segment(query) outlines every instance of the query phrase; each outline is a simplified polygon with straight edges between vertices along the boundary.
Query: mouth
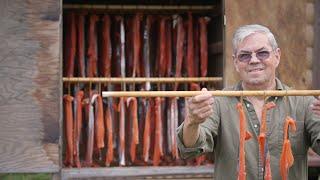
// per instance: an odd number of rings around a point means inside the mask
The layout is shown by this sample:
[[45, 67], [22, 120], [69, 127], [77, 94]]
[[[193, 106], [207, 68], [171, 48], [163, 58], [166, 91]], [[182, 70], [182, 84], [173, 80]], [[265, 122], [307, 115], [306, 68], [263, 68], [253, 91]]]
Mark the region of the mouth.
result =
[[249, 74], [251, 72], [259, 72], [264, 70], [264, 68], [256, 68], [252, 69], [250, 69], [248, 70]]

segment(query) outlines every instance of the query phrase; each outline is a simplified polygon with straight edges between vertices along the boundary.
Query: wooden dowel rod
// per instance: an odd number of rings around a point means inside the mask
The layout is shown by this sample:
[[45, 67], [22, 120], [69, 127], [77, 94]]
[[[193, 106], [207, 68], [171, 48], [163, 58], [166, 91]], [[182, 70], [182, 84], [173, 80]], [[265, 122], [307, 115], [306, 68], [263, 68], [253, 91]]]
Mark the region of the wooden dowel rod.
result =
[[101, 78], [103, 77], [95, 78], [75, 78], [77, 77], [72, 78], [68, 78], [64, 77], [62, 82], [68, 82], [72, 83], [85, 82], [100, 83], [104, 82], [115, 83], [142, 83], [146, 82], [155, 83], [166, 83], [185, 82], [220, 82], [222, 81], [222, 77], [184, 77], [176, 78], [172, 77], [164, 78], [166, 77], [159, 78], [155, 77], [149, 78], [136, 77], [134, 78], [130, 77], [124, 78]]
[[[220, 91], [216, 90], [218, 91], [207, 91], [210, 93], [214, 96], [319, 96], [320, 94], [320, 90], [295, 90], [281, 91], [277, 90], [269, 91]], [[201, 93], [201, 91], [125, 91], [127, 92], [119, 91], [103, 91], [102, 94], [103, 97], [189, 97], [197, 95]]]
[[168, 10], [175, 11], [179, 10], [186, 11], [199, 11], [210, 10], [214, 9], [214, 5], [115, 5], [95, 4], [91, 5], [87, 4], [64, 4], [63, 7], [65, 9], [88, 9], [107, 10], [113, 11], [116, 10], [141, 10], [145, 11], [162, 10]]

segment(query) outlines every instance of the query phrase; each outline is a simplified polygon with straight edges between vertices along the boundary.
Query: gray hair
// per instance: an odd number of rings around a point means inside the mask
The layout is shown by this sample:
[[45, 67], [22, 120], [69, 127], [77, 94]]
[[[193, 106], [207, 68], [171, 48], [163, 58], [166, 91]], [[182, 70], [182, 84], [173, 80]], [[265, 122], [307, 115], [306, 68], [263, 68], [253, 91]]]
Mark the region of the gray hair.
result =
[[250, 24], [252, 25], [247, 25], [239, 27], [235, 32], [233, 36], [232, 44], [233, 46], [233, 54], [236, 55], [238, 46], [245, 38], [254, 33], [262, 33], [266, 35], [273, 50], [276, 50], [278, 47], [278, 45], [276, 41], [274, 36], [268, 28], [264, 26], [256, 24]]

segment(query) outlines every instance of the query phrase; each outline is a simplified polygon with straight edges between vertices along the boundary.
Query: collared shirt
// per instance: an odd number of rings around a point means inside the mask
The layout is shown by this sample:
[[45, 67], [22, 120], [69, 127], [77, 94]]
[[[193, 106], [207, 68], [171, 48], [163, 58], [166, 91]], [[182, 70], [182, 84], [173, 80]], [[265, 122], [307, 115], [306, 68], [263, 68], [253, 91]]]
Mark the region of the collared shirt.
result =
[[[277, 106], [267, 112], [267, 145], [270, 155], [271, 168], [273, 180], [281, 180], [280, 169], [280, 158], [284, 136], [284, 122], [287, 115], [293, 118], [296, 123], [296, 132], [293, 133], [289, 132], [289, 137], [294, 158], [294, 164], [289, 170], [288, 179], [293, 180], [308, 180], [307, 161], [307, 151], [310, 146], [316, 153], [320, 155], [320, 117], [312, 112], [309, 107], [315, 97], [303, 96], [289, 96], [287, 97], [267, 97], [267, 102], [273, 101]], [[214, 179], [221, 180], [230, 180], [237, 179], [238, 171], [239, 147], [239, 115], [235, 105], [239, 102], [239, 97], [215, 97], [213, 108], [214, 112], [210, 118], [200, 125], [200, 135], [194, 146], [190, 148], [185, 147], [183, 143], [183, 123], [177, 128], [178, 138], [178, 145], [181, 158], [187, 158], [194, 157], [206, 152], [213, 152], [215, 161]], [[259, 153], [258, 139], [260, 127], [260, 122], [253, 106], [245, 97], [244, 101], [247, 123], [247, 130], [254, 136], [245, 143], [246, 172], [248, 180], [263, 180], [264, 168]], [[276, 86], [277, 90], [286, 90], [290, 89], [276, 78]], [[227, 90], [242, 90], [241, 81], [235, 87], [224, 89]]]

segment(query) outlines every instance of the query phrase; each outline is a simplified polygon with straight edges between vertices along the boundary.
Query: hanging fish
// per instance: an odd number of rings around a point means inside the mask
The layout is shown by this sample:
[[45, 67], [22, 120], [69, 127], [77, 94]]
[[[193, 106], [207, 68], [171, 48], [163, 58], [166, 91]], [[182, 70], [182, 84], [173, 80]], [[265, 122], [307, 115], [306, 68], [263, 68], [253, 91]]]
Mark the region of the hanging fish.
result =
[[[144, 76], [147, 78], [149, 78], [151, 74], [150, 73], [150, 62], [151, 58], [150, 53], [150, 46], [151, 42], [150, 33], [152, 22], [152, 18], [149, 14], [146, 18], [146, 22], [144, 28], [143, 45], [143, 63], [145, 71], [143, 72], [145, 72]], [[151, 90], [151, 86], [150, 82], [146, 82], [145, 86], [145, 90], [147, 91]]]
[[73, 156], [73, 121], [72, 105], [73, 97], [70, 95], [64, 95], [64, 99], [63, 97], [64, 103], [64, 117], [65, 131], [66, 143], [65, 154], [65, 158], [64, 165], [67, 167], [73, 167], [74, 163]]
[[66, 24], [65, 44], [64, 53], [64, 60], [65, 68], [64, 76], [69, 77], [73, 77], [74, 75], [74, 64], [76, 52], [76, 37], [77, 39], [76, 32], [76, 22], [75, 14], [72, 12], [68, 13], [67, 12], [65, 18]]
[[142, 19], [142, 15], [138, 13], [134, 17], [132, 30], [133, 30], [133, 67], [133, 72], [132, 77], [134, 77], [141, 76], [140, 71], [141, 66], [140, 68], [141, 45], [141, 39], [140, 28]]
[[200, 45], [199, 32], [200, 34], [199, 29], [199, 23], [195, 22], [193, 22], [193, 28], [194, 28], [193, 32], [194, 36], [193, 34], [194, 40], [194, 71], [193, 69], [195, 77], [198, 77], [200, 73], [199, 74], [200, 56]]
[[252, 136], [246, 129], [246, 117], [243, 106], [241, 102], [240, 101], [237, 105], [237, 109], [239, 113], [239, 122], [240, 134], [239, 138], [240, 142], [239, 147], [239, 165], [238, 180], [246, 180], [246, 174], [245, 155], [245, 141], [250, 139]]
[[282, 180], [286, 180], [287, 178], [289, 168], [293, 165], [294, 161], [294, 158], [292, 153], [290, 140], [288, 138], [289, 128], [291, 125], [291, 131], [294, 132], [296, 131], [296, 127], [295, 120], [294, 121], [291, 117], [287, 116], [285, 120], [284, 127], [284, 138], [282, 150], [280, 158], [280, 172], [282, 179]]
[[158, 72], [158, 76], [161, 77], [165, 77], [167, 64], [166, 49], [166, 45], [167, 40], [166, 33], [166, 23], [167, 17], [162, 17], [160, 18], [159, 29], [159, 50], [158, 67], [159, 71]]
[[[119, 161], [120, 166], [125, 166], [125, 126], [126, 122], [125, 115], [125, 106], [124, 101], [125, 101], [123, 97], [121, 97], [119, 102], [120, 114], [119, 136], [120, 138], [119, 155], [120, 163]], [[120, 55], [121, 73], [121, 77], [125, 77], [126, 76], [126, 72], [125, 63], [126, 65], [125, 56], [125, 38], [124, 21], [122, 17], [119, 18], [120, 22], [120, 35], [121, 51]], [[124, 91], [126, 90], [126, 86], [124, 83], [121, 85], [121, 89]]]
[[150, 99], [147, 100], [147, 106], [146, 104], [147, 110], [145, 119], [145, 123], [143, 135], [143, 158], [144, 162], [148, 162], [149, 158], [150, 145], [151, 131], [151, 115], [152, 111], [150, 101], [152, 100]]
[[95, 131], [95, 141], [96, 149], [99, 153], [99, 159], [101, 159], [101, 157], [100, 150], [105, 147], [104, 140], [105, 134], [103, 110], [103, 106], [102, 97], [99, 95], [98, 95], [95, 101], [95, 128], [94, 133]]
[[101, 63], [100, 69], [101, 68], [100, 72], [102, 77], [110, 77], [111, 75], [111, 66], [112, 50], [110, 34], [110, 31], [111, 23], [109, 15], [104, 15], [102, 19], [102, 28], [101, 47], [101, 53], [100, 57]]
[[[113, 162], [114, 150], [113, 152], [114, 146], [114, 139], [113, 135], [114, 131], [114, 122], [113, 124], [114, 116], [113, 103], [113, 99], [112, 97], [108, 97], [107, 102], [107, 104], [105, 108], [105, 115], [104, 119], [106, 132], [107, 136], [107, 147], [105, 163], [106, 166], [111, 166], [109, 165]], [[108, 91], [112, 91], [113, 89], [111, 84], [109, 84], [108, 87]]]
[[267, 125], [266, 121], [267, 117], [267, 111], [275, 107], [276, 105], [275, 106], [274, 102], [269, 102], [265, 104], [264, 105], [262, 111], [261, 122], [260, 133], [258, 139], [259, 144], [259, 148], [260, 156], [262, 160], [262, 163], [264, 166], [265, 162], [265, 153], [266, 147], [265, 149], [267, 137], [266, 135], [267, 133]]
[[264, 180], [272, 180], [271, 166], [270, 161], [270, 153], [268, 152], [267, 154], [265, 168], [265, 173]]
[[75, 104], [75, 110], [74, 108], [75, 114], [74, 119], [74, 136], [73, 134], [74, 140], [74, 149], [73, 147], [74, 154], [73, 152], [75, 165], [78, 168], [82, 167], [81, 166], [79, 156], [80, 156], [80, 152], [79, 148], [81, 132], [82, 128], [82, 101], [84, 96], [84, 92], [80, 90], [76, 93], [74, 104]]
[[84, 13], [79, 13], [77, 16], [76, 31], [77, 29], [77, 48], [76, 57], [77, 73], [78, 77], [85, 77], [85, 49], [84, 45], [85, 41], [85, 32], [84, 34], [85, 28], [85, 17]]
[[89, 107], [89, 114], [87, 130], [87, 144], [86, 148], [85, 163], [86, 166], [89, 167], [93, 166], [92, 156], [93, 156], [94, 137], [94, 123], [95, 119], [94, 114], [94, 103], [96, 99], [98, 96], [98, 94], [93, 94], [91, 97]]
[[96, 15], [90, 15], [89, 20], [89, 28], [87, 36], [88, 37], [88, 41], [87, 58], [87, 77], [97, 77], [98, 74], [97, 69], [97, 34], [96, 23], [98, 20], [100, 18]]
[[158, 166], [160, 164], [160, 160], [163, 155], [163, 149], [162, 145], [163, 141], [162, 134], [161, 109], [161, 99], [160, 97], [156, 97], [155, 100], [155, 134], [154, 149], [153, 160], [153, 164], [154, 166]]
[[[184, 54], [184, 47], [185, 35], [185, 31], [183, 23], [183, 20], [181, 16], [178, 16], [175, 18], [177, 31], [176, 49], [176, 62], [175, 77], [181, 77], [181, 72], [183, 60]], [[177, 90], [178, 88], [178, 83], [176, 83], [175, 86], [174, 90]]]
[[188, 20], [187, 24], [188, 24], [187, 48], [187, 73], [189, 77], [193, 77], [195, 76], [194, 71], [194, 47], [193, 30], [193, 20], [192, 15], [189, 11], [188, 16]]
[[125, 110], [124, 101], [124, 97], [120, 97], [119, 106], [119, 139], [119, 151], [118, 149], [119, 157], [119, 161], [120, 159], [119, 165], [121, 166], [125, 166]]
[[208, 17], [201, 17], [199, 18], [200, 30], [200, 61], [201, 77], [205, 77], [207, 76], [208, 56], [208, 50], [207, 33], [207, 25], [210, 20], [210, 18]]
[[130, 142], [130, 152], [131, 162], [134, 162], [136, 158], [136, 147], [138, 143], [139, 145], [139, 137], [138, 120], [138, 113], [137, 115], [138, 108], [137, 99], [134, 97], [129, 97], [127, 100], [127, 106], [129, 107], [130, 111], [131, 123], [132, 125], [130, 130], [131, 132], [131, 138], [133, 138], [129, 140]]

